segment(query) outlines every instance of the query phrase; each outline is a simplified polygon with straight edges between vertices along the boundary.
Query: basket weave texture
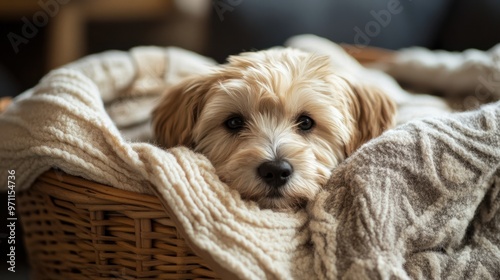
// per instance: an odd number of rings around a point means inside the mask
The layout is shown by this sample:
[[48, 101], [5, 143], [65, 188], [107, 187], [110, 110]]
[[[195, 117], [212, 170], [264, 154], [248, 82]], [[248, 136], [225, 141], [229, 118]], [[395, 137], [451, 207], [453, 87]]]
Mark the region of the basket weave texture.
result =
[[214, 279], [218, 276], [204, 263], [203, 259], [195, 255], [182, 237], [178, 233], [173, 221], [165, 211], [157, 197], [117, 189], [63, 173], [59, 171], [52, 170], [42, 174], [28, 191], [21, 192], [18, 196], [19, 211], [24, 232], [24, 238], [33, 273], [34, 279], [108, 279], [112, 278], [129, 279]]

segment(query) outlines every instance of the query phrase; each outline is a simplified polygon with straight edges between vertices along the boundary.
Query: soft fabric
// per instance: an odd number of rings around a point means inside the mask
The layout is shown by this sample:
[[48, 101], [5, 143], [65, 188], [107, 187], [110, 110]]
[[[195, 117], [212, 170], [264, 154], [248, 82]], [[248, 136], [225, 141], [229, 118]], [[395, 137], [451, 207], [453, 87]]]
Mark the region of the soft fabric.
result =
[[424, 48], [416, 47], [400, 50], [395, 57], [393, 63], [387, 63], [378, 66], [397, 79], [397, 80], [409, 85], [427, 91], [435, 91], [448, 96], [455, 96], [459, 95], [472, 97], [476, 99], [480, 102], [484, 102], [490, 99], [500, 99], [500, 76], [497, 75], [500, 71], [500, 44], [487, 51], [483, 51], [472, 49], [461, 52], [431, 51]]
[[[58, 167], [68, 173], [127, 190], [155, 193], [195, 251], [225, 279], [411, 279], [500, 279], [500, 103], [491, 104], [471, 112], [448, 114], [443, 103], [433, 109], [440, 115], [411, 121], [394, 129], [367, 143], [335, 170], [329, 183], [305, 209], [292, 213], [259, 209], [255, 203], [241, 200], [239, 194], [219, 180], [210, 162], [203, 156], [181, 147], [165, 150], [136, 138], [144, 128], [146, 114], [163, 88], [188, 75], [209, 71], [213, 61], [179, 49], [150, 47], [135, 49], [129, 52], [114, 52], [93, 56], [49, 73], [37, 86], [20, 96], [0, 117], [0, 166], [2, 183], [6, 180], [7, 170], [16, 170], [16, 191], [28, 188], [37, 176], [52, 167]], [[304, 36], [291, 39], [288, 45], [332, 56], [332, 61], [345, 64], [344, 75], [362, 76], [368, 72], [379, 76], [379, 85], [395, 96], [401, 108], [412, 107], [412, 96], [405, 92], [389, 77], [382, 73], [364, 69], [346, 56], [339, 47], [318, 37]], [[414, 104], [421, 104], [420, 111], [432, 97], [416, 96]]]

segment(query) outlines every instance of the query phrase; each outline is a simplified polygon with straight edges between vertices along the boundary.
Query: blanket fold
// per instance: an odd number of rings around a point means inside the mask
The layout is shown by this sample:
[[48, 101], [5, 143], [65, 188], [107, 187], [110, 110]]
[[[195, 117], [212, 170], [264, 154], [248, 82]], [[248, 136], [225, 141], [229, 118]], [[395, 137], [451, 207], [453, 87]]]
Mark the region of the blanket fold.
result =
[[[489, 104], [474, 111], [450, 114], [445, 102], [430, 96], [409, 94], [385, 73], [360, 66], [332, 42], [313, 36], [297, 36], [288, 41], [288, 46], [329, 55], [343, 74], [367, 78], [367, 82], [377, 83], [395, 98], [402, 113], [398, 118], [401, 125], [364, 145], [335, 170], [329, 183], [305, 209], [292, 213], [259, 209], [255, 203], [242, 200], [237, 192], [219, 180], [211, 163], [203, 156], [183, 147], [163, 150], [155, 146], [149, 137], [148, 114], [165, 87], [171, 86], [186, 76], [205, 73], [216, 63], [211, 60], [178, 48], [138, 47], [128, 52], [109, 52], [88, 57], [51, 72], [35, 87], [22, 94], [0, 117], [0, 180], [5, 183], [8, 170], [16, 170], [16, 191], [27, 189], [40, 174], [52, 167], [57, 167], [68, 173], [126, 190], [151, 193], [157, 195], [194, 251], [205, 259], [218, 274], [227, 279], [487, 279], [500, 279], [500, 102]], [[469, 77], [468, 81], [477, 83], [477, 78]], [[7, 184], [2, 183], [0, 189], [5, 190]]]

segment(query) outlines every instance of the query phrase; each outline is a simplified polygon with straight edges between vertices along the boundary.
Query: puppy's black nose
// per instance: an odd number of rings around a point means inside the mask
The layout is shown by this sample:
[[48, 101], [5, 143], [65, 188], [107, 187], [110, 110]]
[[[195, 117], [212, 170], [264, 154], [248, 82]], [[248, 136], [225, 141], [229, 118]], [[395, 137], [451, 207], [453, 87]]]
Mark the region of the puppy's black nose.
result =
[[293, 172], [293, 168], [291, 164], [287, 161], [283, 160], [279, 160], [277, 161], [271, 161], [262, 163], [257, 169], [257, 172], [260, 178], [270, 186], [273, 187], [279, 187], [287, 183]]

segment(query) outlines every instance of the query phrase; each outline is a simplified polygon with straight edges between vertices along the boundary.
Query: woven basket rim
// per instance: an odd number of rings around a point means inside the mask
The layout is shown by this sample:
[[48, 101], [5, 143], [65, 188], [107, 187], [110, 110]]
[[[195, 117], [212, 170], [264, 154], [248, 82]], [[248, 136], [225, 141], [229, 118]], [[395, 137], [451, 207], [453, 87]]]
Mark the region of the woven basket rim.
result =
[[[57, 192], [51, 193], [53, 196], [63, 198], [68, 195], [85, 196], [92, 199], [96, 202], [104, 198], [111, 201], [118, 202], [124, 202], [136, 205], [145, 206], [157, 205], [158, 210], [164, 210], [163, 206], [158, 202], [158, 198], [149, 194], [129, 191], [121, 189], [115, 187], [89, 180], [79, 176], [71, 175], [57, 169], [50, 169], [38, 177], [38, 180], [42, 182], [46, 182], [57, 186], [66, 191], [61, 193]], [[38, 184], [33, 184], [33, 188], [39, 188]], [[46, 188], [42, 191], [48, 191]]]

